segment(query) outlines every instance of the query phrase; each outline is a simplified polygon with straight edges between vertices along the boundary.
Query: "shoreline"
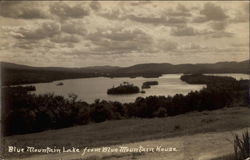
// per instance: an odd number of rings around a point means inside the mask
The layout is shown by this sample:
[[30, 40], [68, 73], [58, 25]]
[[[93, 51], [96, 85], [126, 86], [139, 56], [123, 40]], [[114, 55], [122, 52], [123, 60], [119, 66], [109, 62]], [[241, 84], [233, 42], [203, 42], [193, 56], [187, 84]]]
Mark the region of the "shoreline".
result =
[[[116, 78], [131, 78], [129, 79], [141, 78], [139, 77], [148, 79], [151, 78], [159, 78], [165, 75], [174, 75], [178, 74], [182, 75], [186, 73], [164, 73], [160, 76], [156, 77], [155, 76], [151, 77], [137, 76], [114, 76], [116, 77], [108, 76], [101, 76], [85, 77], [71, 78], [67, 78], [55, 80], [49, 81], [43, 81], [31, 83], [24, 83], [8, 85], [1, 85], [2, 89], [4, 87], [10, 87], [26, 85], [30, 85], [44, 83], [49, 83], [61, 81], [67, 80], [84, 79], [91, 78], [89, 79], [94, 78], [107, 78], [111, 79]], [[250, 73], [243, 73], [239, 72], [235, 73], [227, 72], [223, 73], [219, 72], [214, 72], [216, 73], [200, 73], [204, 75], [220, 74], [242, 74], [250, 76]], [[189, 73], [187, 74], [191, 74], [193, 73]], [[218, 75], [214, 75], [216, 76]]]

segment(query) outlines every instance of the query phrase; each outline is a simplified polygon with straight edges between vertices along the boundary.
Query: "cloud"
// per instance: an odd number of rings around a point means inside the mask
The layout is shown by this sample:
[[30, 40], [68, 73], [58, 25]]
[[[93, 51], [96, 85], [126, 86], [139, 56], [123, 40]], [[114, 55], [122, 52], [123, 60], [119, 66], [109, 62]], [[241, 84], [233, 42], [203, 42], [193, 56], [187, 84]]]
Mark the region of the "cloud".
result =
[[165, 40], [161, 40], [160, 42], [159, 40], [158, 46], [159, 44], [159, 48], [163, 51], [173, 51], [177, 49], [178, 48], [178, 44], [176, 42], [172, 41]]
[[238, 12], [234, 18], [231, 18], [230, 22], [235, 23], [240, 23], [249, 22], [249, 15], [245, 13], [239, 12]]
[[186, 52], [191, 53], [198, 53], [211, 51], [211, 48], [209, 48], [206, 46], [200, 44], [194, 43], [190, 43], [186, 44], [182, 44], [182, 45], [178, 47], [178, 52], [181, 53], [188, 53]]
[[121, 28], [113, 28], [111, 29], [105, 29], [99, 30], [96, 32], [88, 35], [88, 39], [91, 41], [94, 46], [91, 51], [96, 53], [111, 54], [120, 54], [134, 52], [151, 52], [152, 50], [152, 45], [153, 41], [152, 37], [151, 37], [141, 30], [139, 29], [129, 30]]
[[231, 46], [236, 47], [249, 47], [249, 44], [247, 43], [232, 43]]
[[167, 11], [166, 14], [166, 15], [171, 16], [182, 16], [187, 17], [192, 16], [189, 9], [183, 5], [182, 4], [178, 4], [175, 9], [174, 11], [172, 8]]
[[200, 23], [207, 22], [208, 21], [206, 17], [202, 16], [196, 16], [198, 17], [193, 18], [192, 22], [196, 23]]
[[118, 8], [114, 8], [116, 9], [104, 10], [98, 14], [100, 16], [110, 20], [123, 20], [127, 19], [124, 13], [122, 13], [122, 11]]
[[208, 35], [214, 32], [207, 30], [199, 30], [194, 28], [190, 26], [178, 26], [171, 29], [171, 35], [176, 36], [195, 36], [204, 35]]
[[29, 54], [36, 55], [46, 53], [48, 53], [49, 50], [52, 50], [56, 48], [56, 47], [55, 43], [51, 43], [48, 39], [38, 40], [40, 41], [34, 41], [27, 39], [19, 39], [15, 41], [13, 41], [11, 48], [11, 50], [15, 50], [19, 53], [21, 54], [25, 53], [24, 54], [28, 53]]
[[127, 18], [134, 21], [142, 23], [146, 23], [157, 24], [161, 24], [166, 21], [166, 18], [164, 17], [157, 17], [145, 16], [129, 15], [125, 18]]
[[249, 22], [249, 4], [247, 3], [243, 3], [240, 9], [241, 10], [238, 10], [235, 14], [235, 16], [230, 19], [230, 22], [235, 23], [244, 23]]
[[206, 30], [208, 29], [200, 30], [196, 29], [190, 26], [179, 26], [171, 29], [171, 35], [179, 37], [184, 36], [206, 36], [208, 38], [223, 38], [227, 37], [230, 38], [234, 36], [234, 33], [229, 32], [225, 31], [224, 31], [227, 24], [226, 22], [213, 22], [210, 24], [213, 30]]
[[193, 36], [197, 34], [197, 31], [194, 30], [194, 28], [185, 26], [186, 27], [182, 27], [172, 28], [171, 33], [172, 35], [177, 36]]
[[228, 47], [224, 48], [215, 48], [214, 51], [218, 52], [216, 53], [220, 52], [224, 53], [227, 52], [225, 53], [232, 52], [237, 54], [237, 52], [249, 52], [249, 49], [247, 48], [237, 48], [231, 47]]
[[215, 30], [218, 31], [225, 30], [226, 26], [227, 28], [228, 23], [225, 21], [214, 21], [216, 22], [211, 22], [210, 25], [214, 31]]
[[146, 16], [129, 15], [128, 17], [127, 15], [127, 18], [133, 21], [139, 22], [142, 23], [146, 23], [156, 25], [163, 25], [170, 26], [184, 24], [187, 22], [187, 19], [183, 17], [170, 17], [162, 16], [160, 17]]
[[216, 4], [210, 3], [206, 3], [204, 6], [203, 10], [202, 10], [199, 12], [207, 18], [207, 20], [223, 20], [227, 18], [229, 17], [225, 14], [225, 13], [223, 9], [219, 6], [214, 5]]
[[30, 50], [30, 51], [34, 49], [36, 49], [37, 50], [43, 48], [41, 49], [48, 50], [56, 47], [55, 44], [47, 41], [41, 41], [43, 42], [39, 41], [40, 42], [35, 41], [23, 40], [19, 40], [18, 42], [14, 44], [14, 47], [21, 48], [21, 49]]
[[55, 22], [44, 22], [46, 23], [42, 23], [41, 26], [40, 26], [36, 28], [30, 28], [22, 27], [17, 30], [14, 36], [15, 38], [22, 39], [38, 40], [43, 39], [54, 36], [55, 35], [59, 33], [60, 33], [60, 24]]
[[192, 43], [191, 43], [188, 49], [195, 50], [203, 48], [198, 44]]
[[149, 4], [151, 4], [151, 1], [147, 0], [148, 1], [135, 1], [128, 3], [132, 6], [137, 6], [135, 7]]
[[212, 46], [206, 46], [198, 44], [193, 43], [189, 43], [191, 44], [184, 45], [180, 47], [179, 47], [177, 52], [180, 53], [204, 53], [206, 54], [210, 52], [218, 54], [219, 53], [226, 53], [228, 55], [229, 52], [233, 53], [242, 52], [250, 51], [246, 48], [233, 47], [229, 46], [231, 47], [226, 46], [222, 47]]
[[[76, 49], [73, 49], [69, 50], [64, 50], [58, 55], [60, 58], [61, 54], [68, 56], [71, 56], [69, 57], [74, 56], [78, 56], [76, 57], [82, 56], [86, 56], [90, 54], [91, 53], [82, 50]], [[69, 48], [71, 47], [66, 46]]]
[[80, 42], [80, 38], [78, 36], [69, 34], [59, 34], [54, 36], [50, 39], [52, 42], [59, 43], [76, 43]]
[[171, 9], [167, 11], [162, 11], [156, 15], [154, 13], [150, 14], [138, 14], [135, 12], [131, 13], [131, 11], [126, 11], [123, 9], [117, 8], [109, 10], [107, 9], [99, 13], [99, 16], [101, 16], [107, 19], [112, 20], [130, 20], [136, 22], [154, 25], [160, 25], [171, 26], [184, 24], [188, 22], [188, 20], [187, 16], [190, 16], [190, 12], [189, 14], [188, 11], [184, 6], [180, 5], [179, 5], [175, 8], [179, 10], [173, 10]]
[[19, 41], [18, 43], [14, 44], [14, 47], [25, 49], [29, 49], [27, 50], [32, 49], [37, 47], [37, 44], [35, 43], [30, 43], [26, 41]]
[[234, 36], [234, 34], [230, 32], [220, 31], [216, 32], [214, 32], [209, 36], [212, 38], [230, 38]]
[[97, 1], [92, 1], [89, 5], [91, 9], [92, 9], [96, 11], [100, 10], [102, 8], [101, 4]]
[[50, 6], [50, 12], [55, 15], [61, 18], [61, 19], [74, 18], [83, 18], [84, 16], [88, 16], [90, 14], [89, 9], [81, 5], [77, 5], [71, 6], [70, 5], [63, 2], [57, 2], [59, 3], [54, 3], [54, 4]]
[[4, 1], [0, 3], [0, 16], [12, 18], [19, 19], [44, 19], [49, 17], [48, 13], [40, 7], [38, 6], [40, 5], [36, 5], [31, 2], [27, 3], [28, 2], [18, 2], [10, 1], [8, 2]]
[[67, 20], [69, 21], [64, 22], [61, 27], [62, 32], [68, 33], [71, 34], [86, 35], [87, 33], [87, 31], [85, 27], [85, 24], [79, 21]]
[[[15, 56], [21, 59], [26, 59], [31, 64], [37, 65], [34, 59], [41, 60], [39, 63], [43, 65], [62, 65], [67, 66], [70, 58], [73, 65], [94, 65], [107, 63], [116, 58], [116, 64], [126, 65], [138, 63], [173, 61], [173, 63], [181, 63], [188, 60], [195, 63], [201, 60], [208, 61], [218, 61], [217, 50], [222, 55], [224, 60], [230, 60], [232, 54], [240, 54], [234, 57], [247, 57], [247, 52], [242, 50], [249, 48], [247, 43], [249, 39], [247, 36], [249, 32], [247, 25], [249, 13], [244, 9], [243, 2], [235, 2], [229, 3], [225, 2], [201, 2], [197, 3], [187, 2], [160, 2], [156, 1], [146, 2], [142, 1], [136, 2], [107, 2], [99, 1], [77, 2], [66, 1], [60, 2], [22, 2], [12, 1], [5, 4], [8, 9], [0, 8], [1, 23], [0, 32], [1, 52], [0, 56], [10, 60]], [[229, 52], [230, 48], [239, 48], [241, 51]], [[29, 60], [29, 56], [33, 56], [34, 63]], [[57, 59], [64, 57], [63, 61]], [[47, 59], [52, 61], [47, 64]], [[193, 23], [195, 21], [205, 23]], [[23, 62], [16, 59], [16, 62]]]
[[221, 21], [227, 19], [228, 17], [225, 13], [225, 11], [219, 6], [217, 6], [213, 3], [209, 3], [211, 2], [207, 3], [203, 6], [203, 8], [200, 12], [200, 13], [202, 16], [195, 17], [193, 20], [193, 22], [200, 23], [208, 21]]

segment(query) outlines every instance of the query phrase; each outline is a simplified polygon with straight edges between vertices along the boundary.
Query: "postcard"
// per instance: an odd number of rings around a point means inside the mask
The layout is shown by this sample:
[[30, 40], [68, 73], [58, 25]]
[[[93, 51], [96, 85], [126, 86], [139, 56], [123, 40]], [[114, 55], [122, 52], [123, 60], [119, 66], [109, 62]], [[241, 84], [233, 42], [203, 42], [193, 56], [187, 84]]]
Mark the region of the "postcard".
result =
[[44, 1], [0, 1], [0, 45], [1, 79], [1, 144], [0, 159], [5, 160], [245, 160], [250, 159], [249, 140], [250, 119], [249, 68], [249, 1], [156, 1], [152, 0], [138, 1], [131, 0], [127, 1]]

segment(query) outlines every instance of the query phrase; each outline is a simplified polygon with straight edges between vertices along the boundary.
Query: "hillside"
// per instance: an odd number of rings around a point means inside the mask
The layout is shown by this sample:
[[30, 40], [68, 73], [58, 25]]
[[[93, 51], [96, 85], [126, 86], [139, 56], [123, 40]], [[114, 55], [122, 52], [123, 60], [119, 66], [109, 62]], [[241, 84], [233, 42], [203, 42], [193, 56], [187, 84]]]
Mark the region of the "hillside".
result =
[[220, 62], [213, 64], [183, 64], [175, 65], [167, 63], [160, 63], [140, 64], [129, 67], [123, 68], [118, 69], [118, 72], [121, 73], [126, 74], [126, 73], [130, 74], [141, 73], [146, 73], [151, 72], [164, 74], [175, 73], [225, 73], [248, 73], [249, 71], [249, 61], [243, 61], [241, 62]]
[[[171, 153], [167, 152], [161, 153], [147, 153], [141, 154], [127, 153], [95, 153], [87, 155], [86, 159], [98, 159], [102, 160], [107, 159], [115, 159], [119, 157], [122, 160], [132, 159], [131, 157], [142, 160], [157, 159], [162, 160], [163, 157], [167, 157], [172, 160], [182, 160], [183, 156], [190, 159], [196, 159], [209, 160], [216, 157], [226, 155], [233, 152], [233, 146], [230, 141], [233, 139], [233, 132], [237, 130], [241, 132], [244, 129], [250, 127], [250, 121], [249, 116], [250, 112], [249, 108], [244, 107], [235, 107], [233, 108], [228, 108], [212, 111], [194, 112], [173, 117], [146, 119], [135, 119], [115, 121], [107, 121], [102, 123], [79, 126], [62, 129], [46, 131], [38, 133], [5, 137], [3, 140], [4, 147], [11, 145], [17, 145], [17, 147], [30, 146], [39, 147], [56, 146], [57, 148], [64, 147], [90, 147], [110, 146], [114, 147], [123, 145], [124, 146], [150, 146], [155, 147], [159, 145], [167, 147], [176, 147], [180, 151], [177, 153]], [[46, 160], [58, 159], [79, 160], [83, 157], [78, 153], [50, 154], [39, 155], [28, 154], [26, 153], [21, 156], [10, 154], [4, 155], [10, 159], [22, 159], [21, 157], [27, 157], [27, 159]], [[13, 157], [18, 156], [18, 158]]]
[[76, 68], [51, 67], [33, 67], [24, 65], [20, 65], [11, 63], [1, 62], [2, 81], [2, 85], [9, 85], [24, 84], [31, 83], [48, 82], [65, 79], [83, 78], [94, 77], [103, 76], [112, 71], [118, 68], [117, 67], [103, 66], [96, 67]]
[[138, 76], [151, 77], [158, 77], [163, 74], [184, 73], [249, 73], [249, 61], [244, 61], [240, 62], [221, 62], [213, 64], [183, 64], [175, 65], [168, 63], [156, 63], [140, 64], [128, 67], [106, 66], [98, 66], [79, 68], [48, 67], [35, 67], [10, 63], [2, 62], [1, 61], [2, 81], [2, 85], [9, 85], [22, 84], [33, 83], [48, 82], [57, 80], [79, 78], [98, 77], [102, 76], [109, 77], [134, 77]]

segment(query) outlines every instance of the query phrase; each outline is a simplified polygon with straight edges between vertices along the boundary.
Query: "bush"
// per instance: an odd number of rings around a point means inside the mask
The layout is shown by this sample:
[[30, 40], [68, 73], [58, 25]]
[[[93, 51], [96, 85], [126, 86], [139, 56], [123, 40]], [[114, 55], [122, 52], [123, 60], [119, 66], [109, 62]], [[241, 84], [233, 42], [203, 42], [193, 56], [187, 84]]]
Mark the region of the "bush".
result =
[[112, 119], [114, 118], [113, 110], [112, 112], [111, 108], [112, 110], [112, 106], [111, 104], [106, 102], [107, 101], [103, 101], [101, 102], [96, 103], [92, 105], [91, 104], [91, 109], [90, 116], [93, 121], [98, 123], [101, 122]]
[[167, 115], [167, 110], [165, 108], [161, 107], [155, 112], [154, 113], [154, 117], [166, 117]]

